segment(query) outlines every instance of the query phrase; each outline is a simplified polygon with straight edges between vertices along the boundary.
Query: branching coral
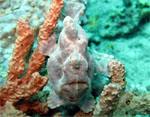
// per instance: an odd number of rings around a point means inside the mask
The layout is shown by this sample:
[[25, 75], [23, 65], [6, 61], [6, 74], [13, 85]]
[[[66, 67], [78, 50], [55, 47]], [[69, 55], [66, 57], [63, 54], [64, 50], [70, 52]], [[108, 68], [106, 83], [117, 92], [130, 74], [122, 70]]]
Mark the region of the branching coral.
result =
[[[24, 56], [30, 48], [34, 40], [34, 35], [33, 31], [30, 27], [28, 21], [22, 18], [22, 19], [18, 21], [18, 28], [17, 26], [18, 34], [18, 39], [17, 37], [16, 42], [13, 52], [13, 57], [9, 63], [9, 68], [7, 78], [7, 80], [14, 81], [19, 78], [17, 77], [22, 74], [24, 70], [25, 66], [25, 63], [23, 58]], [[21, 50], [23, 51], [20, 51]]]
[[109, 66], [111, 70], [112, 68], [113, 73], [111, 77], [110, 76], [111, 84], [106, 85], [104, 88], [104, 89], [101, 94], [99, 102], [96, 105], [96, 107], [94, 111], [94, 115], [97, 116], [112, 116], [113, 113], [117, 105], [117, 103], [119, 99], [121, 94], [125, 89], [126, 85], [125, 76], [125, 72], [124, 67], [121, 63], [117, 61], [112, 60], [109, 62]]
[[[9, 63], [9, 68], [7, 77], [7, 81], [0, 89], [0, 106], [4, 107], [7, 100], [8, 101], [12, 103], [16, 102], [23, 98], [29, 99], [32, 95], [34, 95], [46, 84], [48, 79], [45, 77], [42, 78], [38, 72], [39, 68], [43, 65], [45, 58], [45, 56], [40, 54], [39, 49], [39, 43], [44, 40], [47, 40], [51, 33], [53, 28], [55, 27], [57, 23], [57, 19], [62, 7], [63, 7], [63, 0], [53, 0], [53, 1], [52, 5], [47, 13], [45, 22], [44, 23], [42, 27], [40, 32], [38, 45], [35, 51], [31, 57], [28, 66], [26, 73], [22, 78], [18, 78], [23, 74], [25, 67], [25, 63], [23, 58], [24, 56], [30, 48], [33, 42], [34, 38], [33, 30], [30, 28], [29, 24], [26, 20], [22, 18], [22, 19], [18, 21], [18, 28], [17, 26], [18, 32], [18, 37], [16, 41], [15, 47], [13, 51], [13, 57]], [[35, 107], [32, 106], [32, 108], [37, 109], [37, 106]]]
[[38, 47], [37, 47], [30, 60], [31, 64], [29, 62], [29, 69], [27, 70], [27, 74], [30, 74], [38, 70], [43, 64], [45, 60], [45, 56], [40, 53], [39, 51], [40, 43], [43, 43], [48, 40], [51, 34], [53, 29], [56, 25], [57, 23], [57, 19], [61, 10], [63, 6], [63, 1], [65, 0], [53, 0], [52, 4], [49, 10], [46, 15], [46, 18], [42, 27], [41, 28], [39, 35]]
[[[22, 74], [24, 70], [25, 66], [25, 63], [23, 59], [24, 56], [29, 49], [31, 45], [33, 42], [33, 38], [34, 38], [32, 30], [29, 26], [28, 22], [24, 19], [23, 19], [18, 22], [18, 37], [16, 40], [15, 49], [14, 47], [13, 53], [13, 57], [11, 61], [9, 63], [9, 68], [7, 78], [7, 82], [1, 87], [0, 94], [0, 99], [7, 101], [14, 102], [18, 101], [23, 98], [28, 98], [33, 95], [37, 93], [46, 83], [48, 79], [45, 77], [41, 78], [38, 72], [35, 72], [29, 75], [25, 75], [23, 78], [19, 79], [18, 76]], [[23, 51], [20, 51], [21, 50]]]

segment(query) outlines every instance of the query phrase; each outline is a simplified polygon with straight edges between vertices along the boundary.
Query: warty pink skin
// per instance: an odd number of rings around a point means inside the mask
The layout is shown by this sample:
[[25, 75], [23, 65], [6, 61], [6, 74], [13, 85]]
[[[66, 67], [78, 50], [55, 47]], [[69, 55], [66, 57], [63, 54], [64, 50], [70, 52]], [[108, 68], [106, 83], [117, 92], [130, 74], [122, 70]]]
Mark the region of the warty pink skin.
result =
[[70, 103], [77, 103], [81, 98], [90, 88], [90, 78], [89, 78], [87, 73], [88, 67], [88, 63], [86, 59], [86, 51], [85, 51], [87, 43], [87, 37], [83, 29], [78, 25], [74, 24], [73, 20], [69, 17], [66, 17], [64, 20], [64, 28], [61, 33], [60, 36], [58, 43], [58, 45], [55, 49], [50, 55], [47, 66], [49, 78], [56, 94], [60, 96], [66, 101]]
[[50, 82], [54, 91], [48, 98], [48, 104], [50, 108], [55, 108], [60, 106], [64, 104], [76, 104], [86, 113], [92, 111], [95, 102], [93, 97], [91, 94], [91, 78], [93, 78], [94, 74], [95, 73], [100, 72], [104, 72], [109, 78], [112, 74], [112, 70], [107, 66], [109, 66], [109, 62], [113, 59], [113, 57], [106, 54], [98, 53], [97, 52], [91, 53], [90, 50], [87, 50], [88, 38], [85, 32], [78, 23], [71, 18], [72, 17], [66, 16], [63, 23], [64, 25], [62, 32], [60, 34], [59, 39], [57, 45], [55, 39], [56, 38], [55, 34], [52, 34], [48, 42], [42, 42], [40, 43], [41, 49], [40, 47], [40, 52], [45, 55], [48, 55], [49, 57], [47, 65], [47, 69]]

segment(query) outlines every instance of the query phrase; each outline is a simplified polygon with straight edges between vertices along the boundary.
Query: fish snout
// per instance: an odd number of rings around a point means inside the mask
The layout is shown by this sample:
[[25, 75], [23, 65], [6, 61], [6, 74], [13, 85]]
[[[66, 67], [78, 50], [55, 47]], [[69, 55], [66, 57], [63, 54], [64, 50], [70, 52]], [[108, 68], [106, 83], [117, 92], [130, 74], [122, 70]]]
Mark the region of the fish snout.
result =
[[73, 69], [80, 69], [80, 61], [78, 60], [74, 60], [73, 59], [72, 64]]

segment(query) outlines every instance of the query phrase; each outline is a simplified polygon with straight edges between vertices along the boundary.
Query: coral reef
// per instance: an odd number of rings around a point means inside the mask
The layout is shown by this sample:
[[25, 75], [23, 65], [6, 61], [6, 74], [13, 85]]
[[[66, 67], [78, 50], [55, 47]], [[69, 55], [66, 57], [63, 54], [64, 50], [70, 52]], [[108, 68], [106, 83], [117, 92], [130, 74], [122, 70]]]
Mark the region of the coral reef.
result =
[[15, 107], [11, 104], [13, 103], [8, 102], [2, 107], [0, 107], [0, 116], [3, 117], [30, 117], [26, 115], [26, 114], [19, 110], [15, 109]]
[[[25, 63], [24, 58], [23, 58], [29, 49], [33, 42], [34, 36], [32, 29], [30, 27], [28, 22], [24, 19], [20, 19], [18, 22], [18, 37], [16, 41], [15, 47], [13, 51], [13, 56], [10, 62], [9, 63], [9, 68], [7, 77], [7, 81], [0, 89], [0, 100], [1, 100], [0, 104], [3, 108], [4, 107], [6, 102], [8, 101], [14, 103], [24, 98], [28, 99], [33, 95], [37, 94], [40, 89], [46, 84], [48, 79], [45, 77], [42, 78], [38, 72], [39, 68], [43, 65], [45, 58], [45, 56], [41, 55], [39, 52], [39, 47], [38, 45], [35, 51], [32, 55], [29, 62], [27, 69], [25, 71]], [[57, 23], [57, 19], [61, 9], [62, 8], [63, 0], [61, 1], [54, 0], [52, 4], [52, 5], [47, 13], [46, 17], [47, 19], [43, 25], [42, 29], [41, 30], [42, 33], [39, 34], [39, 42], [43, 40], [43, 39], [47, 39], [50, 34], [50, 33]], [[39, 109], [40, 105], [38, 108], [37, 104], [33, 104], [32, 108], [37, 109]], [[49, 20], [50, 16], [52, 18]], [[32, 106], [30, 105], [25, 105], [28, 106]], [[43, 105], [43, 103], [40, 104]], [[47, 24], [48, 21], [48, 26]], [[41, 110], [44, 111], [46, 110]]]
[[46, 15], [46, 18], [43, 25], [42, 25], [39, 35], [38, 45], [30, 60], [32, 63], [30, 64], [29, 62], [29, 68], [33, 68], [31, 69], [27, 69], [27, 73], [31, 74], [32, 73], [36, 71], [43, 65], [45, 60], [45, 56], [41, 54], [39, 49], [40, 45], [40, 43], [43, 43], [48, 40], [48, 39], [52, 32], [52, 29], [56, 26], [57, 22], [57, 19], [61, 10], [63, 6], [63, 0], [59, 1], [57, 0], [53, 0], [52, 4], [49, 10]]
[[114, 111], [115, 110], [121, 94], [124, 92], [126, 86], [125, 73], [124, 67], [120, 62], [116, 61], [111, 61], [109, 65], [112, 70], [113, 68], [113, 74], [110, 79], [111, 83], [111, 84], [106, 85], [103, 90], [101, 94], [99, 102], [97, 103], [94, 111], [94, 115], [97, 116], [112, 116]]
[[150, 94], [139, 95], [135, 95], [130, 91], [129, 91], [125, 93], [121, 96], [115, 111], [113, 115], [114, 116], [124, 116], [129, 117], [133, 116], [131, 117], [138, 115], [143, 115], [150, 114]]
[[25, 102], [24, 100], [24, 102], [20, 104], [16, 104], [15, 107], [19, 110], [20, 110], [25, 113], [29, 112], [33, 110], [38, 113], [40, 114], [44, 114], [48, 112], [49, 110], [49, 108], [46, 102], [37, 102], [39, 101], [35, 102]]
[[113, 60], [115, 61], [111, 61], [109, 65], [112, 70], [113, 68], [113, 74], [110, 79], [111, 83], [116, 84], [118, 84], [121, 88], [123, 93], [124, 89], [125, 91], [126, 85], [126, 81], [125, 77], [126, 79], [126, 74], [124, 68], [125, 70], [125, 66], [121, 63], [117, 61]]
[[[59, 36], [58, 42], [56, 42], [56, 35], [53, 30], [55, 28], [58, 21], [58, 17], [63, 6], [64, 0], [53, 0], [50, 8], [46, 15], [44, 24], [41, 27], [39, 34], [39, 39], [35, 50], [28, 61], [27, 59], [28, 52], [32, 45], [34, 40], [34, 34], [37, 35], [30, 26], [28, 21], [23, 18], [19, 19], [17, 27], [18, 35], [12, 55], [12, 59], [9, 63], [9, 66], [6, 83], [0, 87], [0, 116], [19, 116], [24, 117], [29, 115], [34, 116], [34, 114], [46, 116], [52, 116], [57, 117], [66, 116], [85, 117], [110, 116], [114, 117], [127, 116], [135, 116], [138, 114], [150, 114], [149, 94], [143, 93], [138, 90], [128, 91], [125, 92], [126, 86], [126, 74], [124, 65], [119, 61], [114, 59], [114, 56], [103, 53], [100, 53], [88, 47], [88, 37], [81, 26], [83, 22], [79, 26], [79, 20], [85, 10], [86, 0], [65, 0], [65, 8], [66, 16], [63, 22], [63, 28]], [[148, 1], [135, 1], [133, 2], [125, 0], [117, 3], [120, 5], [124, 5], [127, 9], [120, 10], [119, 13], [111, 14], [107, 18], [114, 22], [112, 26], [103, 22], [104, 26], [105, 32], [101, 32], [100, 36], [105, 37], [113, 38], [119, 35], [124, 35], [130, 32], [136, 28], [138, 23], [149, 14], [149, 9], [146, 7], [150, 5]], [[46, 84], [48, 80], [47, 76], [41, 77], [39, 70], [44, 64], [46, 56], [49, 56], [47, 64], [48, 75], [51, 87], [50, 95], [44, 91], [39, 92]], [[95, 15], [89, 22], [92, 28], [96, 27], [100, 17], [99, 15]], [[20, 7], [11, 8], [11, 14], [21, 7]], [[1, 0], [0, 3], [4, 8], [6, 1]], [[108, 48], [114, 49], [116, 47], [111, 43]], [[130, 13], [135, 13], [132, 17], [128, 17], [128, 22], [125, 16], [130, 16]], [[3, 11], [0, 17], [3, 15], [10, 14], [8, 9], [8, 13]], [[109, 80], [104, 83], [100, 81], [99, 79], [104, 80]], [[117, 8], [117, 6], [113, 6], [114, 12]], [[132, 26], [128, 27], [130, 23], [134, 23]], [[0, 62], [4, 62], [3, 57]], [[4, 54], [3, 53], [0, 49], [0, 54]], [[105, 0], [106, 3], [111, 1]], [[1, 73], [0, 76], [5, 77]], [[96, 39], [97, 43], [100, 40]], [[92, 85], [97, 82], [97, 85]], [[137, 6], [140, 5], [141, 9]], [[20, 1], [17, 2], [20, 5]], [[34, 1], [32, 5], [34, 7]], [[43, 7], [43, 4], [39, 5]], [[109, 20], [105, 20], [110, 23]], [[27, 3], [26, 1], [23, 5]]]
[[121, 93], [121, 89], [119, 85], [109, 84], [110, 85], [106, 85], [104, 88], [104, 89], [101, 94], [100, 98], [99, 103], [96, 104], [96, 107], [94, 111], [94, 116], [103, 116], [101, 117], [106, 116], [112, 116], [113, 112], [114, 111], [118, 101]]
[[[0, 85], [4, 84], [6, 80], [6, 73], [8, 69], [8, 62], [11, 60], [12, 56], [12, 51], [14, 47], [15, 40], [17, 37], [17, 30], [16, 30], [18, 18], [23, 17], [29, 21], [34, 30], [34, 35], [36, 35], [35, 40], [33, 41], [37, 41], [37, 36], [41, 25], [43, 24], [44, 20], [45, 13], [49, 8], [50, 3], [51, 5], [51, 0], [16, 0], [18, 1], [12, 0], [0, 0], [0, 23], [1, 21], [0, 26], [0, 63], [2, 67], [2, 69], [0, 69]], [[36, 48], [36, 42], [33, 47], [34, 48]]]
[[[28, 72], [23, 78], [19, 79], [18, 80], [18, 76], [22, 74], [24, 70], [25, 66], [25, 61], [24, 63], [23, 57], [29, 49], [31, 45], [33, 42], [33, 33], [29, 26], [28, 22], [25, 20], [23, 19], [18, 22], [18, 37], [16, 40], [16, 44], [13, 53], [13, 57], [11, 61], [9, 63], [9, 68], [7, 78], [7, 82], [1, 87], [0, 92], [0, 98], [5, 101], [15, 102], [18, 101], [23, 98], [28, 98], [33, 95], [37, 93], [46, 83], [48, 79], [45, 77], [41, 78], [38, 72], [32, 72], [29, 74]], [[28, 69], [30, 69], [29, 66]], [[23, 51], [20, 51], [21, 50]]]
[[[150, 2], [146, 0], [133, 0], [135, 1], [129, 0], [106, 0], [102, 0], [97, 3], [97, 1], [95, 0], [91, 1], [89, 1], [89, 4], [86, 11], [86, 15], [89, 23], [85, 26], [90, 33], [97, 32], [96, 34], [101, 37], [106, 38], [114, 38], [126, 35], [135, 31], [138, 29], [138, 26], [141, 22], [141, 20], [146, 19], [144, 18], [149, 17], [150, 11], [149, 6]], [[95, 37], [90, 37], [91, 40], [94, 40]], [[97, 4], [98, 5], [93, 5], [93, 4]]]

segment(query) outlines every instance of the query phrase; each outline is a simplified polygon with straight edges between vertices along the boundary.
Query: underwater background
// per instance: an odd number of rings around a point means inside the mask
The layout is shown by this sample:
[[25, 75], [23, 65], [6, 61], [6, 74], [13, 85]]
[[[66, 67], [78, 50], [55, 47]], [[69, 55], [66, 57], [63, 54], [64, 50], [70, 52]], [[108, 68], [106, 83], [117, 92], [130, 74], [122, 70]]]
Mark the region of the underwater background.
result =
[[[88, 36], [88, 46], [91, 50], [95, 50], [101, 53], [105, 53], [113, 56], [122, 63], [124, 64], [126, 72], [126, 79], [127, 83], [125, 91], [132, 91], [135, 95], [139, 96], [143, 96], [143, 94], [146, 98], [150, 91], [150, 0], [87, 0], [86, 8], [84, 15], [81, 18], [79, 23], [85, 31]], [[40, 28], [43, 23], [45, 19], [45, 14], [49, 8], [52, 1], [50, 0], [0, 0], [0, 87], [6, 82], [8, 67], [8, 63], [12, 57], [12, 53], [17, 35], [17, 31], [16, 29], [17, 25], [17, 21], [22, 17], [26, 18], [30, 22], [30, 26], [34, 29], [34, 34], [35, 38], [34, 43], [30, 52], [26, 55], [25, 59], [27, 62], [31, 55], [37, 46], [38, 35]], [[150, 117], [150, 96], [148, 96], [148, 101], [143, 104], [137, 111], [138, 111], [142, 108], [149, 108], [141, 114], [137, 113], [137, 115], [130, 115], [127, 114], [122, 116]], [[41, 101], [46, 100], [47, 96], [51, 90], [47, 84], [39, 94], [40, 96], [37, 95], [30, 100], [37, 99]], [[58, 37], [59, 34], [62, 29], [62, 22], [65, 14], [63, 8], [59, 17], [57, 26], [54, 29]], [[42, 76], [47, 76], [46, 63], [39, 71]], [[29, 112], [28, 116], [40, 116], [39, 112]], [[84, 2], [85, 0], [78, 0]], [[24, 103], [23, 101], [19, 103]]]

